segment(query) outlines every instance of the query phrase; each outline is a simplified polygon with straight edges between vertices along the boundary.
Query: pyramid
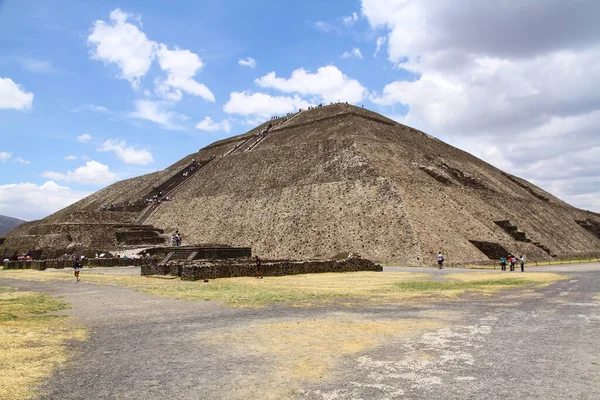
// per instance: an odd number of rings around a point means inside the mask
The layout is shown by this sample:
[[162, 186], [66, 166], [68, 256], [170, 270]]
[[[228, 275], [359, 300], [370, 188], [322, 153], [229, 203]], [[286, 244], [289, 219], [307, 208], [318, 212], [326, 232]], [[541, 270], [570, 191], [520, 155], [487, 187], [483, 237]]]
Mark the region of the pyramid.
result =
[[365, 109], [345, 104], [334, 104], [307, 110], [266, 122], [244, 134], [216, 142], [186, 157], [162, 171], [118, 182], [44, 219], [23, 224], [0, 239], [3, 252], [36, 251], [46, 257], [67, 253], [90, 253], [163, 244], [169, 233], [179, 229], [185, 243], [247, 246], [262, 257], [290, 259], [326, 259], [353, 252], [374, 260], [414, 265], [434, 263], [437, 252], [442, 251], [449, 262], [466, 263], [493, 259], [507, 253], [524, 254], [530, 260], [546, 260], [555, 257], [583, 257], [600, 254], [600, 215], [575, 208], [521, 178], [508, 174], [467, 153], [422, 132]]

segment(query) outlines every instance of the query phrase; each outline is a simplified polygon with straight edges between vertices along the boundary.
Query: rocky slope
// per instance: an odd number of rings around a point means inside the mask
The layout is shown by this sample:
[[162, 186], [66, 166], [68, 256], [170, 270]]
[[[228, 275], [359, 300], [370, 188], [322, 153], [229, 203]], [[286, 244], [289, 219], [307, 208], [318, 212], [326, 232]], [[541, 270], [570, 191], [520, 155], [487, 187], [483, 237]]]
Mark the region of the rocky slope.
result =
[[[123, 224], [143, 223], [170, 231], [178, 229], [187, 243], [221, 243], [250, 247], [261, 256], [277, 258], [329, 258], [341, 253], [354, 252], [379, 261], [395, 261], [409, 264], [432, 263], [438, 251], [443, 251], [450, 262], [481, 261], [505, 252], [524, 253], [530, 259], [547, 259], [553, 256], [582, 255], [600, 252], [600, 217], [596, 214], [577, 209], [522, 179], [509, 175], [470, 155], [421, 132], [364, 109], [344, 104], [336, 104], [299, 113], [286, 120], [276, 120], [265, 137], [257, 136], [269, 123], [264, 124], [245, 134], [217, 142], [185, 158], [163, 171], [117, 183], [43, 220], [18, 229], [6, 237], [5, 248], [11, 250], [22, 247], [50, 248], [107, 247], [120, 245], [114, 239], [115, 231], [126, 229]], [[171, 200], [145, 209], [99, 212], [102, 204], [135, 202], [152, 194], [152, 188], [168, 187]], [[193, 158], [200, 163], [198, 169], [183, 177]], [[40, 233], [40, 225], [55, 226], [48, 231], [52, 237]], [[91, 235], [101, 228], [104, 234]]]

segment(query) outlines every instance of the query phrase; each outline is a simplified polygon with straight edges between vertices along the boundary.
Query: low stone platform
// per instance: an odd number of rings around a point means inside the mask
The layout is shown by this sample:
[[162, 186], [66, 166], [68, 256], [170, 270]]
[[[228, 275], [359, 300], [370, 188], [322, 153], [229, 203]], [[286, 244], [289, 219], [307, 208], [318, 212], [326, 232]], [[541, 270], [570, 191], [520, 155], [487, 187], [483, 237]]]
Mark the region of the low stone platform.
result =
[[145, 250], [144, 252], [152, 256], [165, 257], [169, 255], [169, 260], [202, 260], [215, 259], [222, 260], [226, 259], [243, 258], [251, 257], [251, 248], [247, 247], [213, 246], [209, 245], [205, 246], [201, 245], [195, 245], [193, 246], [182, 246], [156, 247]]
[[[234, 277], [255, 276], [256, 268], [252, 259], [234, 262], [223, 260], [201, 263], [172, 263], [141, 266], [141, 276], [162, 275], [170, 275], [179, 276], [183, 280], [193, 281], [198, 280]], [[383, 271], [382, 267], [369, 260], [358, 258], [338, 260], [292, 261], [277, 261], [265, 262], [262, 266], [263, 276], [278, 276], [315, 273], [370, 271]]]

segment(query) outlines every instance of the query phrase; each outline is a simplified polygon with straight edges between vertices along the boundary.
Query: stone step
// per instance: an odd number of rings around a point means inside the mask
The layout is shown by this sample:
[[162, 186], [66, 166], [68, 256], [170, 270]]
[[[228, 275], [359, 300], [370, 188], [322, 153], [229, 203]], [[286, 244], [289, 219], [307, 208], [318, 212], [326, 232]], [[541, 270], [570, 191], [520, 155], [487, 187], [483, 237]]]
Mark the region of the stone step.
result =
[[175, 253], [174, 252], [170, 252], [162, 259], [161, 264], [163, 264], [169, 261], [171, 258]]

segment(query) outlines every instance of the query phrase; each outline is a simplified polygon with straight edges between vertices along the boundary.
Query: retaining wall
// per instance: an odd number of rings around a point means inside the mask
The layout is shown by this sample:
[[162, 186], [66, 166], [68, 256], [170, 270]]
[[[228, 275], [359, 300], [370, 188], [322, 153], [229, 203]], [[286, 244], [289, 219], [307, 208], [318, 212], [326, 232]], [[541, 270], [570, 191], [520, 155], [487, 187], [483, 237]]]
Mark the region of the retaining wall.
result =
[[[16, 261], [10, 261], [3, 264], [5, 269], [27, 269], [44, 270], [48, 268], [62, 269], [67, 268], [72, 268], [73, 264], [72, 260], [49, 259], [49, 260]], [[150, 258], [151, 259], [142, 258], [138, 259], [122, 258], [101, 258], [99, 259], [84, 259], [83, 264], [84, 266], [95, 267], [113, 267], [136, 266], [145, 266], [157, 264], [159, 260]]]
[[[191, 264], [167, 264], [142, 266], [142, 276], [155, 275], [171, 275], [180, 276], [182, 280], [200, 280], [232, 277], [255, 276], [256, 268], [250, 259], [247, 263], [236, 263], [224, 261], [218, 262]], [[295, 261], [289, 261], [271, 262], [263, 264], [262, 271], [264, 276], [277, 276], [301, 274], [316, 273], [339, 272], [370, 271], [382, 271], [382, 267], [367, 259], [348, 259], [340, 261], [332, 260], [299, 262]]]

